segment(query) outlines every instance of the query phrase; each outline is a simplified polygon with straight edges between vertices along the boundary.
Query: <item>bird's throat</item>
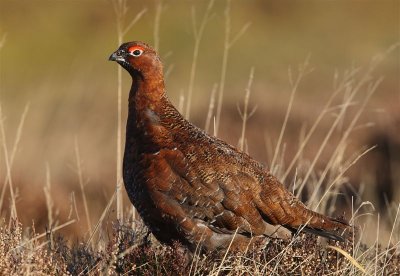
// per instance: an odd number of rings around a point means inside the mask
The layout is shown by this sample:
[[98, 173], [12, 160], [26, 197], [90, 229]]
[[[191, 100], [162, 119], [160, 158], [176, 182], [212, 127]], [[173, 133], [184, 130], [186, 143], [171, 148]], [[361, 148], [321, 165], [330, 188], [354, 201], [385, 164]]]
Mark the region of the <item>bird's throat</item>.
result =
[[129, 109], [133, 108], [138, 111], [144, 108], [150, 108], [155, 106], [159, 104], [160, 100], [164, 97], [165, 93], [164, 82], [162, 76], [154, 76], [151, 78], [147, 78], [139, 73], [132, 76], [132, 82], [131, 89], [129, 95]]

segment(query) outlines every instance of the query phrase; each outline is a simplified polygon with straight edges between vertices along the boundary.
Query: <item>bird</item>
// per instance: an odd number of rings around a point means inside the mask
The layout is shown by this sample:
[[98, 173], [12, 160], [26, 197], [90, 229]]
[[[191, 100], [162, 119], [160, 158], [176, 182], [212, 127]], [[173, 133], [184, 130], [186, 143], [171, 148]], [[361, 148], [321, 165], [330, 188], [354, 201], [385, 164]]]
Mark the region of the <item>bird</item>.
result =
[[128, 115], [126, 123], [126, 137], [123, 161], [123, 181], [129, 198], [145, 224], [158, 241], [165, 244], [171, 244], [176, 240], [191, 251], [200, 249], [205, 252], [233, 249], [244, 250], [252, 241], [269, 239], [273, 235], [271, 226], [288, 230], [293, 233], [304, 231], [336, 241], [345, 241], [350, 226], [345, 219], [329, 217], [309, 209], [298, 199], [274, 176], [261, 164], [248, 155], [216, 137], [210, 135], [185, 119], [168, 99], [165, 87], [162, 62], [156, 51], [146, 43], [138, 41], [124, 43], [109, 57], [109, 61], [115, 61], [129, 73], [132, 79], [128, 100]]

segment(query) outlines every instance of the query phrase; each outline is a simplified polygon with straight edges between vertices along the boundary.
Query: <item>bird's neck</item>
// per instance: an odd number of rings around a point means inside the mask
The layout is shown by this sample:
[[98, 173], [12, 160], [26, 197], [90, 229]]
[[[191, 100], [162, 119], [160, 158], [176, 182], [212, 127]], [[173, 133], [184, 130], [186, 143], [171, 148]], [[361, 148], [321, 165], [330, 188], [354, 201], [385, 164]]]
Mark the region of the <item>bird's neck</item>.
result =
[[139, 74], [132, 75], [132, 84], [131, 89], [129, 95], [129, 112], [139, 113], [144, 111], [147, 109], [155, 110], [157, 106], [161, 104], [161, 102], [165, 95], [165, 88], [162, 73], [153, 73], [151, 78], [147, 78]]
[[[159, 150], [159, 146], [158, 141], [160, 137], [164, 137], [165, 135], [161, 133], [165, 130], [159, 127], [165, 117], [166, 113], [171, 109], [171, 105], [165, 94], [164, 85], [162, 78], [157, 81], [153, 80], [150, 82], [143, 78], [133, 78], [132, 86], [129, 97], [129, 103], [128, 116], [126, 128], [126, 149], [135, 149], [136, 151], [147, 151], [151, 152]], [[135, 154], [131, 155], [127, 153], [126, 158], [130, 158], [134, 159]]]
[[132, 84], [129, 96], [128, 121], [127, 122], [127, 133], [135, 133], [135, 136], [140, 136], [147, 132], [149, 127], [163, 111], [165, 105], [168, 101], [166, 98], [163, 78], [162, 74], [156, 74], [154, 72], [149, 80], [141, 75], [132, 75]]

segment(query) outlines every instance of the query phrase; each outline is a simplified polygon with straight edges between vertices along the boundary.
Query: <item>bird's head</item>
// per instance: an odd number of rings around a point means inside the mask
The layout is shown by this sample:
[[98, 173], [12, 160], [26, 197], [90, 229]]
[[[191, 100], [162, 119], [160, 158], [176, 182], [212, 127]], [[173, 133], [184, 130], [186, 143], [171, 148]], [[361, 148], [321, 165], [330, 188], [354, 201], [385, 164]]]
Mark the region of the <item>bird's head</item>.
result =
[[109, 58], [110, 61], [115, 61], [131, 74], [132, 77], [140, 77], [143, 79], [148, 79], [162, 76], [162, 64], [160, 59], [155, 50], [148, 45], [142, 42], [138, 41], [123, 43]]

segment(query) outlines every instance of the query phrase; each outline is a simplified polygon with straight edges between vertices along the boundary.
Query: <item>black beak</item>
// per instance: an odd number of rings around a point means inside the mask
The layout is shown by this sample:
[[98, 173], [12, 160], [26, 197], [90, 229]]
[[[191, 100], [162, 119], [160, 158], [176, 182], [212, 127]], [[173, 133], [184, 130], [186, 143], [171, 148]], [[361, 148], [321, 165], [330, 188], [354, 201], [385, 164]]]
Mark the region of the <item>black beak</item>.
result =
[[111, 56], [110, 54], [109, 61], [116, 61], [118, 58], [119, 57], [117, 53], [115, 51]]

